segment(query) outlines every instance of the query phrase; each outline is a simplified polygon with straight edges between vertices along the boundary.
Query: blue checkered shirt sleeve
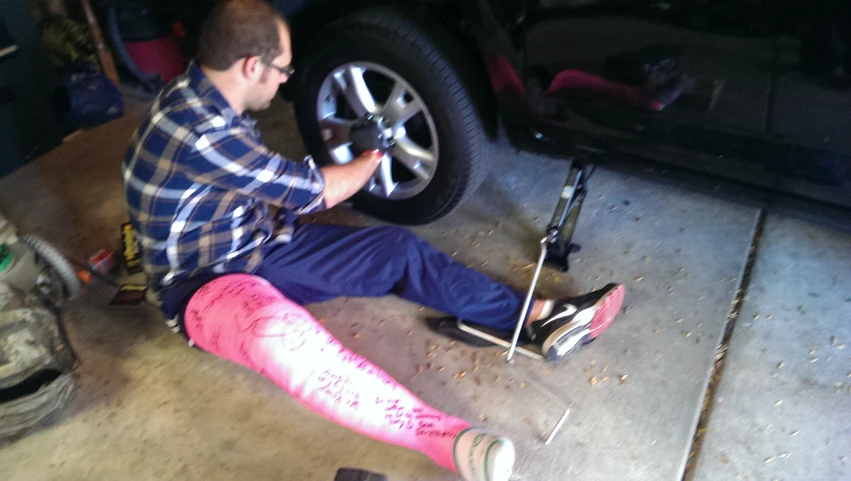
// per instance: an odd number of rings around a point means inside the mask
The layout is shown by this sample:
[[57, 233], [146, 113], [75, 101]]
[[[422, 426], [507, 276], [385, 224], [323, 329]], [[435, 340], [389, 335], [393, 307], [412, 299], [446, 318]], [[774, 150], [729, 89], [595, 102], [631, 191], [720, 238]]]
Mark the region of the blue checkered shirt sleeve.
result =
[[181, 165], [189, 177], [200, 183], [235, 191], [302, 214], [324, 209], [324, 179], [310, 158], [306, 163], [298, 163], [284, 159], [278, 154], [271, 151], [250, 132], [241, 127], [232, 127], [231, 129], [206, 132], [195, 139], [193, 152]]

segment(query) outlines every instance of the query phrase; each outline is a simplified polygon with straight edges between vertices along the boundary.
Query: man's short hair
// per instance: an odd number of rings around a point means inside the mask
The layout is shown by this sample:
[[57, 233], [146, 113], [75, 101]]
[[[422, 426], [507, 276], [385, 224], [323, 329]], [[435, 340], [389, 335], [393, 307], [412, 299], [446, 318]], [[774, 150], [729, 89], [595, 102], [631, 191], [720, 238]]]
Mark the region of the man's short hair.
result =
[[286, 25], [285, 19], [265, 0], [223, 0], [213, 8], [201, 31], [197, 59], [200, 64], [215, 70], [226, 70], [242, 58], [258, 55], [264, 63], [270, 63], [283, 53], [278, 29], [280, 24]]

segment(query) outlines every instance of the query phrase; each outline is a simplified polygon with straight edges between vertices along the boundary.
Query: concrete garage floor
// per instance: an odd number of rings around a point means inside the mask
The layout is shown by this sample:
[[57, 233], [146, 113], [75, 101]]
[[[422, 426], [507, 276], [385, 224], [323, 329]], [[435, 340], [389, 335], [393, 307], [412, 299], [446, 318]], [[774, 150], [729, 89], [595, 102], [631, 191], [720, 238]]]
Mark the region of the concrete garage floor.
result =
[[[613, 280], [628, 284], [625, 312], [603, 337], [561, 365], [546, 365], [522, 359], [519, 364], [573, 407], [570, 419], [548, 448], [542, 442], [561, 413], [499, 358], [500, 349], [468, 349], [430, 333], [422, 321], [429, 312], [398, 299], [341, 299], [308, 308], [346, 345], [368, 357], [431, 404], [513, 438], [519, 450], [515, 481], [638, 480], [680, 481], [688, 464], [688, 480], [834, 480], [851, 478], [851, 235], [770, 214], [762, 221], [758, 210], [606, 170], [597, 170], [575, 240], [583, 245], [567, 275], [546, 269], [539, 292], [546, 296], [583, 293]], [[5, 480], [181, 479], [216, 480], [248, 479], [331, 481], [338, 467], [351, 466], [383, 473], [392, 481], [454, 479], [422, 455], [369, 440], [315, 416], [260, 375], [192, 349], [167, 329], [156, 309], [110, 310], [105, 307], [114, 290], [95, 282], [83, 298], [67, 306], [66, 325], [82, 361], [80, 393], [58, 422], [0, 450], [0, 477]], [[78, 259], [102, 247], [114, 247], [120, 223], [126, 219], [118, 170], [127, 141], [145, 105], [130, 102], [126, 118], [84, 134], [0, 181], [0, 208], [23, 231], [41, 234]], [[450, 217], [413, 230], [459, 260], [496, 278], [523, 287], [529, 282], [537, 246], [567, 171], [564, 162], [517, 153], [503, 146], [493, 154], [491, 173], [479, 192]], [[268, 144], [294, 158], [304, 154], [288, 105], [280, 104], [260, 119]], [[693, 439], [729, 314], [739, 287], [745, 294], [709, 403], [709, 414], [693, 451]], [[342, 207], [316, 217], [315, 221], [365, 225], [379, 222]], [[752, 241], [760, 231], [753, 270], [745, 270]], [[426, 357], [430, 342], [441, 346], [433, 360]]]

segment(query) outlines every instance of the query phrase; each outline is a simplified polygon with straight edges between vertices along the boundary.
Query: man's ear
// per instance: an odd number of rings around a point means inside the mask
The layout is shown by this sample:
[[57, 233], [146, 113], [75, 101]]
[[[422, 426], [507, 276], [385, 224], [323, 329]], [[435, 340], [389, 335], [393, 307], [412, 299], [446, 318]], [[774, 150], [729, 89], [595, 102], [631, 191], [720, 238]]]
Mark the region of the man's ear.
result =
[[258, 56], [252, 56], [244, 59], [242, 66], [242, 74], [248, 79], [253, 81], [257, 79], [261, 76], [263, 67]]

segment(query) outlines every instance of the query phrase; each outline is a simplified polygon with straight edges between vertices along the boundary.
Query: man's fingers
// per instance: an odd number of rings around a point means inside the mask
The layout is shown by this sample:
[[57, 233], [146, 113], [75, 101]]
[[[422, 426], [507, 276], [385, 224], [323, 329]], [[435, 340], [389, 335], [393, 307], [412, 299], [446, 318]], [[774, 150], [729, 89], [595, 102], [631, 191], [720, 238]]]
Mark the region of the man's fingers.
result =
[[376, 164], [382, 159], [384, 155], [381, 151], [376, 149], [377, 150], [369, 150], [360, 155], [371, 160]]

